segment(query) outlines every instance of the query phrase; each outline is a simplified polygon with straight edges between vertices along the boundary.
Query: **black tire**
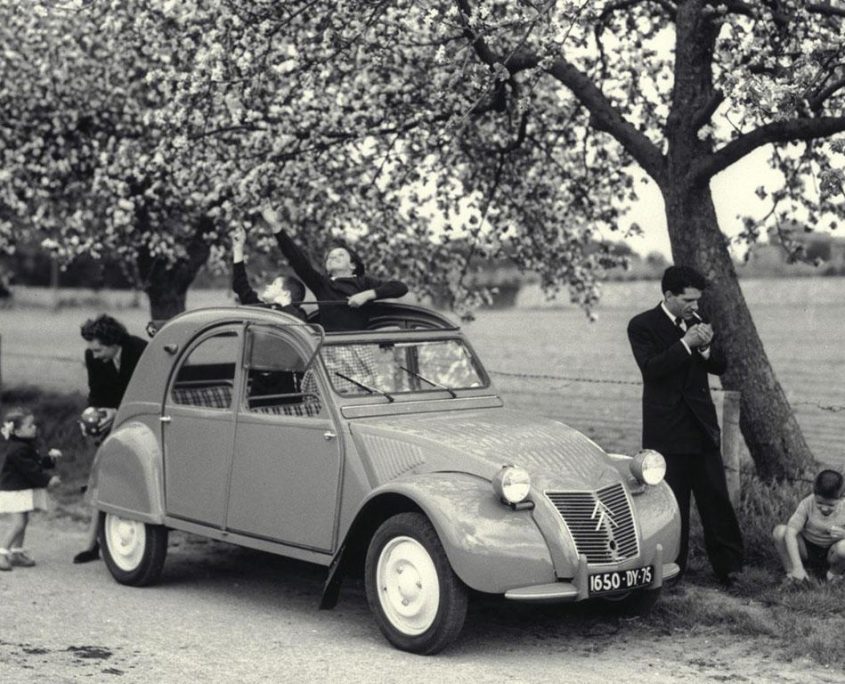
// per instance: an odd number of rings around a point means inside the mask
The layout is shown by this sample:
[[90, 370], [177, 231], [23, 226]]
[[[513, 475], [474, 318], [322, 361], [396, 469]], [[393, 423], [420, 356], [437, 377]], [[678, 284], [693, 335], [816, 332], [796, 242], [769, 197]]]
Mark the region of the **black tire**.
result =
[[145, 586], [156, 583], [160, 577], [166, 556], [168, 539], [168, 530], [165, 526], [147, 524], [106, 513], [101, 513], [99, 525], [98, 536], [104, 559], [109, 571], [118, 583], [133, 586]]
[[[436, 654], [456, 639], [464, 624], [468, 602], [468, 589], [453, 572], [436, 532], [425, 515], [418, 513], [402, 513], [389, 518], [377, 530], [370, 542], [365, 563], [365, 584], [368, 604], [382, 633], [398, 649], [424, 655]], [[409, 616], [401, 615], [402, 611], [408, 612]], [[405, 571], [405, 578], [398, 578]]]
[[620, 598], [608, 597], [604, 599], [606, 606], [616, 613], [629, 616], [644, 616], [648, 614], [660, 598], [662, 587], [657, 589], [632, 591], [632, 592]]

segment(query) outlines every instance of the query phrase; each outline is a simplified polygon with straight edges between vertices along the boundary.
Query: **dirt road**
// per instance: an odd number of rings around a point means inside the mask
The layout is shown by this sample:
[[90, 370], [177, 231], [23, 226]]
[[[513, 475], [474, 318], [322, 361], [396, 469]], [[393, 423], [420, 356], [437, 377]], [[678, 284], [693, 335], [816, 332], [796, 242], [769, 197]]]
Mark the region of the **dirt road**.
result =
[[136, 590], [113, 582], [102, 561], [75, 567], [69, 560], [82, 545], [83, 527], [70, 521], [41, 519], [29, 526], [28, 545], [39, 566], [0, 573], [0, 681], [5, 682], [237, 682], [433, 682], [650, 682], [746, 681], [751, 682], [843, 682], [842, 675], [806, 661], [780, 662], [764, 654], [772, 652], [771, 644], [740, 640], [728, 634], [659, 634], [631, 619], [575, 617], [568, 611], [545, 611], [496, 600], [475, 601], [458, 644], [436, 657], [419, 657], [396, 651], [382, 638], [370, 616], [360, 583], [345, 585], [338, 608], [330, 612], [316, 610], [324, 574], [320, 568], [179, 534], [172, 535], [161, 585]]

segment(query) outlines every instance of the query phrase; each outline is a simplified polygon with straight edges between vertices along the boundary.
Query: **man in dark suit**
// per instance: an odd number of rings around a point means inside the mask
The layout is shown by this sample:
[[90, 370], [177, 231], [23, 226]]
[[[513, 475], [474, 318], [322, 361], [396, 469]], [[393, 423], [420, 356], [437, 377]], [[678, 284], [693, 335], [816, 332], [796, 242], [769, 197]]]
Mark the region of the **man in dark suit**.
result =
[[664, 272], [661, 285], [664, 300], [655, 307], [634, 317], [629, 323], [627, 332], [634, 356], [643, 376], [642, 420], [643, 428], [642, 447], [659, 451], [665, 457], [667, 465], [666, 479], [677, 499], [682, 518], [682, 539], [677, 561], [683, 573], [687, 565], [690, 510], [690, 494], [694, 493], [704, 532], [706, 552], [717, 578], [726, 586], [732, 583], [734, 574], [742, 570], [743, 552], [741, 532], [728, 494], [720, 448], [720, 430], [708, 383], [708, 374], [721, 375], [727, 368], [726, 359], [711, 326], [698, 316], [698, 303], [707, 284], [703, 276], [690, 267], [671, 266]]
[[[108, 432], [135, 368], [146, 345], [146, 340], [130, 335], [122, 324], [110, 316], [104, 314], [94, 319], [90, 319], [81, 326], [81, 335], [88, 345], [84, 355], [89, 387], [88, 406], [97, 408], [102, 415], [96, 431], [101, 435]], [[99, 558], [99, 547], [96, 536], [98, 518], [95, 511], [88, 532], [86, 548], [74, 557], [74, 563], [84, 563]]]

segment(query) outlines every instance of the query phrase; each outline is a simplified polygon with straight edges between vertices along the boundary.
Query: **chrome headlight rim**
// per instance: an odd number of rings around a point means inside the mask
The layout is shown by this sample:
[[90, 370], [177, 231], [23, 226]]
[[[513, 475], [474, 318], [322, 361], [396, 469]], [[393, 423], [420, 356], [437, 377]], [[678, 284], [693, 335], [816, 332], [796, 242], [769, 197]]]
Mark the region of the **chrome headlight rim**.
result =
[[503, 466], [492, 479], [492, 484], [494, 492], [501, 501], [509, 505], [516, 505], [525, 502], [531, 493], [531, 479], [527, 470], [514, 464], [508, 464]]
[[666, 463], [665, 459], [661, 453], [652, 449], [640, 449], [632, 458], [630, 465], [630, 471], [633, 477], [641, 484], [651, 486], [655, 486], [664, 481], [666, 472]]

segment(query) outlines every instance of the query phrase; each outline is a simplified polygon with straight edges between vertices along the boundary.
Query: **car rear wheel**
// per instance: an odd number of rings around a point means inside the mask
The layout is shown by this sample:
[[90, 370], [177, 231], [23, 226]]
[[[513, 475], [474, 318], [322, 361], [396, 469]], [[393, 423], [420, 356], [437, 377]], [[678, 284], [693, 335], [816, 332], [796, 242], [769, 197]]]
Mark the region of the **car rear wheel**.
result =
[[135, 586], [143, 586], [155, 583], [160, 577], [166, 555], [168, 535], [168, 528], [158, 525], [152, 525], [107, 513], [102, 516], [100, 527], [100, 543], [106, 564], [110, 572], [117, 581], [123, 584]]
[[388, 519], [377, 530], [370, 543], [366, 559], [365, 580], [368, 603], [382, 632], [391, 643], [399, 649], [421, 654], [433, 654], [440, 651], [455, 639], [462, 629], [467, 612], [468, 590], [453, 572], [436, 532], [427, 518], [420, 513], [402, 513]]

